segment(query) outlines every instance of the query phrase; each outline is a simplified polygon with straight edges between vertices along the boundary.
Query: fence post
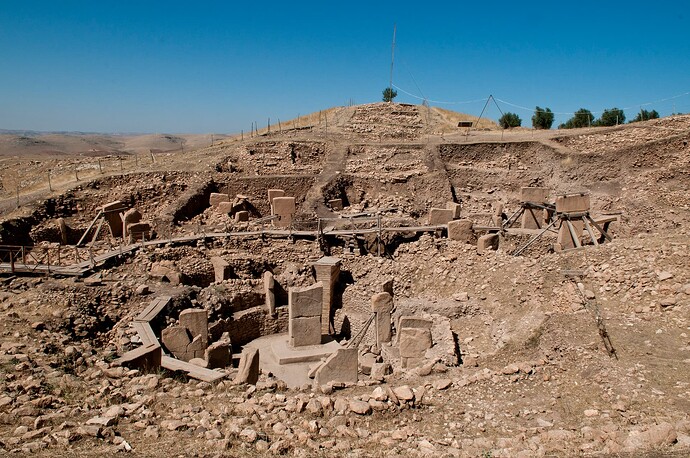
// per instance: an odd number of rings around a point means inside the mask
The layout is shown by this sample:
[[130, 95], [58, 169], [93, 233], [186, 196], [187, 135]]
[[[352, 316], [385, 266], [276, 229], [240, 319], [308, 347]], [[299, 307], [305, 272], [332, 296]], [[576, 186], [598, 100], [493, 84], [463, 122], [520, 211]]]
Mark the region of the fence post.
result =
[[98, 159], [99, 173], [102, 174], [103, 174], [101, 159], [100, 158]]
[[50, 172], [50, 170], [48, 170], [48, 177], [49, 191], [53, 192], [52, 186]]

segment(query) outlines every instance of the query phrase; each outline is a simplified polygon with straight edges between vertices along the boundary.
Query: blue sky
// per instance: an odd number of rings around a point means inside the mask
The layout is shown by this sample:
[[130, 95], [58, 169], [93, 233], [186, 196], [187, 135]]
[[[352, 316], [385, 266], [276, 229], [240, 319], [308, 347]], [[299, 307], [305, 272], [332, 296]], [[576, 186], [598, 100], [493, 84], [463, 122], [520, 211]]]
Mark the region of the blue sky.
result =
[[[394, 84], [400, 89], [397, 102], [421, 103], [419, 99], [402, 92], [450, 104], [432, 103], [437, 106], [478, 115], [488, 96], [522, 107], [547, 106], [557, 113], [573, 112], [582, 107], [598, 112], [611, 106], [624, 108], [631, 119], [642, 104], [663, 114], [690, 111], [690, 10], [684, 1], [575, 2], [294, 2], [62, 1], [0, 0], [0, 128], [113, 132], [231, 133], [249, 130], [253, 121], [264, 127], [268, 118], [285, 120], [330, 107], [379, 101], [389, 79], [393, 25], [397, 24]], [[499, 101], [500, 110], [516, 112], [529, 127], [532, 112]], [[494, 105], [487, 114], [495, 120], [500, 114]], [[556, 123], [566, 121], [568, 114], [557, 114]], [[683, 94], [671, 100], [656, 101]]]

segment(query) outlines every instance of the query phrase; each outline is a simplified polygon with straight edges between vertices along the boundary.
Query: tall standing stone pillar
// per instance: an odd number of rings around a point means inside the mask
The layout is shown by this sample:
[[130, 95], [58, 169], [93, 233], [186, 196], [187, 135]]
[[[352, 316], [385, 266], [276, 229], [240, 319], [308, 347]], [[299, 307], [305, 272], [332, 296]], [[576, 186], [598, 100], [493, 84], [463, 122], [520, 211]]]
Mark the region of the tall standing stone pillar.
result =
[[339, 278], [341, 259], [333, 257], [321, 257], [314, 265], [316, 276], [316, 281], [323, 284], [322, 320], [321, 324], [322, 328], [322, 334], [327, 335], [335, 333], [331, 321], [331, 311], [333, 304], [333, 294]]

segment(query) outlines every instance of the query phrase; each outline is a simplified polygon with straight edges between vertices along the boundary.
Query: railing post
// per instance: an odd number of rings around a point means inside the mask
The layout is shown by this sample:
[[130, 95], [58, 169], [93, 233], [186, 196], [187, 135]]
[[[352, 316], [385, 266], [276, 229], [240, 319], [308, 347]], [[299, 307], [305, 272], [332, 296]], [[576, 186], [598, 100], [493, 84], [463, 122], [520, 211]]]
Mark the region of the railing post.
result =
[[22, 246], [21, 247], [22, 263], [26, 265], [26, 257], [25, 248], [26, 247]]
[[14, 255], [10, 247], [9, 251], [10, 255], [10, 262], [11, 272], [14, 273], [15, 273], [15, 268]]

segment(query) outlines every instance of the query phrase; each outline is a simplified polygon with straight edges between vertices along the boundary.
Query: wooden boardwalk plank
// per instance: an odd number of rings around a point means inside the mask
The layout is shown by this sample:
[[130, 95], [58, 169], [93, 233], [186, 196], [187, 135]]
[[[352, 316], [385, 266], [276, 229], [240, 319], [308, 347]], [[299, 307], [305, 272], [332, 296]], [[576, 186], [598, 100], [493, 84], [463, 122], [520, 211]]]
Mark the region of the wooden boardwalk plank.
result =
[[163, 355], [161, 359], [161, 366], [166, 369], [173, 371], [183, 371], [193, 378], [211, 383], [215, 382], [226, 377], [226, 374], [216, 371], [200, 367], [187, 362], [176, 359], [166, 355]]
[[157, 316], [160, 311], [164, 309], [168, 305], [172, 298], [169, 296], [162, 296], [156, 298], [152, 300], [150, 304], [139, 313], [135, 319], [135, 321], [144, 322], [149, 322]]

